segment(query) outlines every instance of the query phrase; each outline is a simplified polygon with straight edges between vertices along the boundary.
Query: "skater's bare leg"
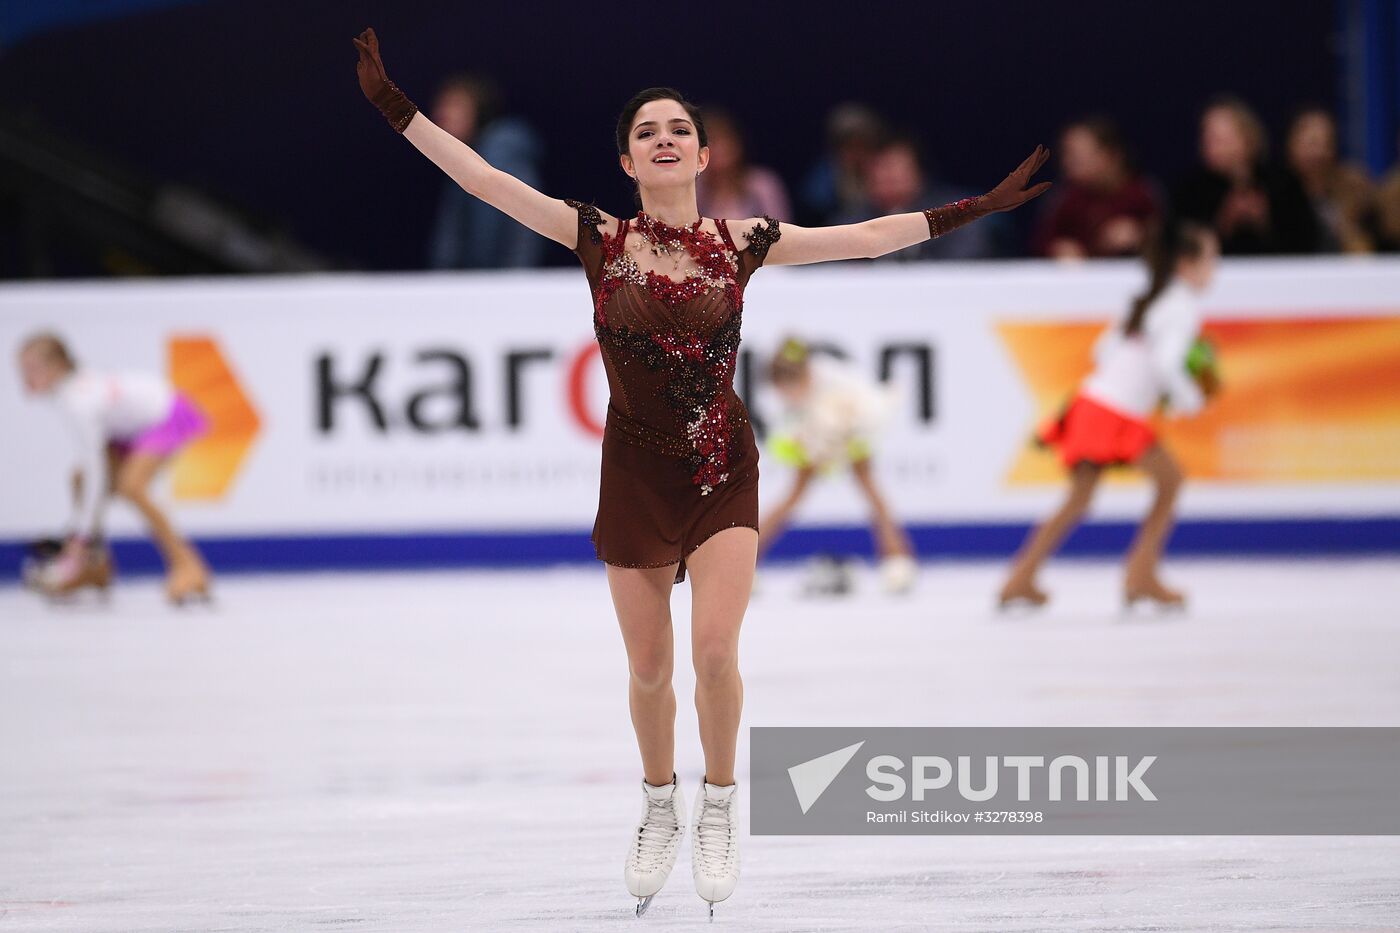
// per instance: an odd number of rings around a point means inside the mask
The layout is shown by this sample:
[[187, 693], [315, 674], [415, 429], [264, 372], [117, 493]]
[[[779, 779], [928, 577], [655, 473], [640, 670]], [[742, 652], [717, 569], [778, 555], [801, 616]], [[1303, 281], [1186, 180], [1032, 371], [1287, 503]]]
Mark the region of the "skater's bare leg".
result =
[[870, 459], [866, 458], [852, 463], [851, 467], [853, 476], [859, 488], [865, 496], [870, 507], [878, 552], [881, 558], [913, 555], [913, 547], [904, 529], [894, 520], [886, 503], [875, 482]]
[[796, 473], [793, 484], [786, 498], [760, 520], [759, 549], [760, 556], [769, 550], [784, 530], [795, 508], [804, 496], [817, 471], [812, 467], [802, 467]]
[[645, 781], [655, 786], [670, 783], [674, 769], [674, 730], [676, 700], [672, 684], [674, 661], [674, 643], [670, 599], [676, 572], [676, 564], [665, 567], [638, 569], [607, 566], [607, 577], [628, 657], [629, 677], [629, 705], [643, 765]]
[[706, 768], [704, 780], [717, 785], [733, 785], [735, 754], [743, 700], [743, 687], [738, 665], [738, 643], [741, 624], [748, 604], [757, 557], [758, 535], [751, 529], [737, 527], [718, 532], [693, 551], [687, 561], [692, 583], [692, 653], [696, 676], [696, 704]]
[[150, 494], [150, 486], [155, 477], [171, 458], [142, 452], [134, 452], [121, 459], [115, 474], [115, 492], [128, 501], [141, 513], [155, 542], [167, 565], [167, 588], [171, 596], [177, 598], [204, 591], [207, 586], [208, 570], [197, 550], [190, 542], [178, 533], [163, 510], [156, 505]]
[[1174, 459], [1162, 446], [1154, 444], [1139, 460], [1138, 465], [1148, 474], [1155, 486], [1154, 500], [1136, 535], [1125, 561], [1125, 594], [1128, 598], [1145, 597], [1168, 603], [1182, 602], [1182, 594], [1165, 588], [1158, 576], [1158, 567], [1165, 544], [1174, 522], [1176, 500], [1183, 481], [1182, 472]]
[[711, 919], [715, 903], [730, 897], [738, 880], [738, 861], [734, 763], [744, 690], [738, 667], [738, 639], [755, 571], [758, 537], [751, 529], [731, 528], [714, 535], [692, 553], [687, 562], [692, 574], [692, 651], [697, 680], [696, 701], [706, 765], [704, 785], [697, 791], [699, 797], [692, 826], [692, 870], [697, 893], [710, 904]]
[[1103, 468], [1089, 463], [1079, 463], [1072, 472], [1070, 491], [1064, 502], [1053, 516], [1033, 531], [1014, 560], [1010, 574], [1000, 593], [1002, 603], [1021, 598], [1040, 603], [1046, 598], [1035, 586], [1035, 577], [1043, 563], [1059, 548], [1065, 538], [1079, 523], [1092, 501], [1093, 496]]

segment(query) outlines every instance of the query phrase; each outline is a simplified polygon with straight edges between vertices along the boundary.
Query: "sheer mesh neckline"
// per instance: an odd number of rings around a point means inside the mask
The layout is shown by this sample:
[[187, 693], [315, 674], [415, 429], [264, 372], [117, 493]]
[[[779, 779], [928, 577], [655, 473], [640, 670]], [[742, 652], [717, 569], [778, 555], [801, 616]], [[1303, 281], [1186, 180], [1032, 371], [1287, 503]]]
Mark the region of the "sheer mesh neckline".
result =
[[[737, 254], [721, 220], [715, 219], [716, 233], [702, 228], [706, 219], [703, 215], [692, 224], [682, 227], [667, 225], [642, 212], [634, 218], [622, 221], [608, 252], [611, 258], [605, 265], [605, 275], [619, 282], [627, 282], [646, 287], [653, 296], [672, 306], [715, 289], [722, 289], [735, 284], [738, 271]], [[635, 226], [637, 236], [627, 236]]]

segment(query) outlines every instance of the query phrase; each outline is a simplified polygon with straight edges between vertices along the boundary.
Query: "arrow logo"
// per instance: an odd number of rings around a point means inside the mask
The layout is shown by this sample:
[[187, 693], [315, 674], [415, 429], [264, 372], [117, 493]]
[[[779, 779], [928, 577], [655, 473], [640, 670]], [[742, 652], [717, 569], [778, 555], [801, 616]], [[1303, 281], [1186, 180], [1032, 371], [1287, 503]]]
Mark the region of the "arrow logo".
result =
[[807, 813], [865, 742], [862, 741], [838, 750], [788, 768], [789, 776], [803, 814]]
[[176, 499], [219, 499], [229, 489], [260, 428], [259, 417], [215, 341], [205, 336], [178, 336], [168, 340], [169, 370], [172, 383], [190, 398], [210, 421], [210, 429], [180, 453], [173, 467], [173, 489]]

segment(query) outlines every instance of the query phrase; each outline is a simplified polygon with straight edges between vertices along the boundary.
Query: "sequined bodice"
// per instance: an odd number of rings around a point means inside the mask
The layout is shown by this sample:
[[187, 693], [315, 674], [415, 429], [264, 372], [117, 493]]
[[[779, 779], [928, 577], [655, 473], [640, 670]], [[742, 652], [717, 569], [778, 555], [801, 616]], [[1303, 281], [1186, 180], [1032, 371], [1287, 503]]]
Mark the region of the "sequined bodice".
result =
[[637, 444], [675, 456], [704, 496], [728, 478], [747, 445], [743, 432], [750, 432], [746, 410], [732, 387], [740, 335], [745, 267], [723, 220], [715, 222], [717, 233], [704, 229], [701, 221], [687, 227], [669, 227], [644, 215], [619, 222], [617, 233], [608, 235], [588, 221], [585, 204], [579, 208], [587, 231], [599, 253], [596, 274], [590, 275], [594, 301], [594, 329], [600, 345], [611, 392], [609, 427]]

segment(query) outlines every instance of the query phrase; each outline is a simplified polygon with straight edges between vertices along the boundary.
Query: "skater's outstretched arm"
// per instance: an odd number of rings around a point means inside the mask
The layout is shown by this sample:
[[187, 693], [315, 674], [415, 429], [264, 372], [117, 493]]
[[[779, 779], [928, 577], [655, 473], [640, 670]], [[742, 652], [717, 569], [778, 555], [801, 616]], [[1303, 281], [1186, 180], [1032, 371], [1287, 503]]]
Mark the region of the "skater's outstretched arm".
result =
[[546, 196], [518, 179], [493, 167], [468, 146], [430, 121], [387, 76], [380, 55], [377, 37], [372, 29], [366, 29], [354, 42], [359, 54], [357, 72], [361, 88], [365, 95], [384, 115], [391, 125], [456, 182], [462, 189], [495, 207], [525, 226], [572, 249], [576, 247], [578, 234], [578, 212], [564, 201]]
[[[854, 224], [807, 228], [785, 223], [781, 224], [781, 237], [773, 240], [766, 254], [765, 265], [802, 264], [844, 259], [875, 258], [945, 234], [988, 214], [1012, 210], [1045, 192], [1052, 184], [1045, 181], [1028, 188], [1029, 181], [1049, 157], [1049, 149], [1038, 147], [990, 193], [922, 211], [889, 215]], [[731, 222], [731, 228], [747, 236], [761, 223], [761, 219]]]

